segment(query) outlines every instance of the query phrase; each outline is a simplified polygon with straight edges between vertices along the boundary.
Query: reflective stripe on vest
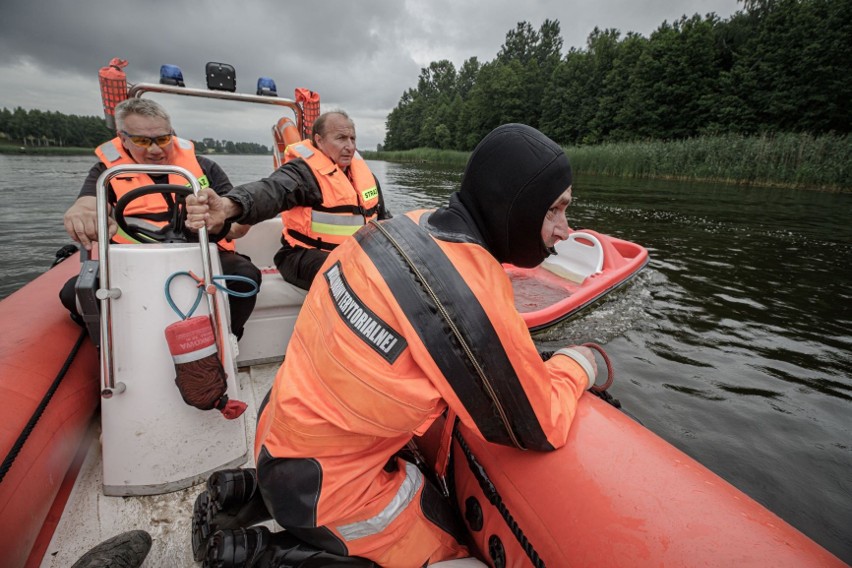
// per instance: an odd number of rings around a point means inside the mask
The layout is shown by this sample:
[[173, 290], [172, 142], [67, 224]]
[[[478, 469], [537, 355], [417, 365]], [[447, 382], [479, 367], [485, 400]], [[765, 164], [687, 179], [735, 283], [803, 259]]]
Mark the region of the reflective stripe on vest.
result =
[[[156, 222], [137, 217], [125, 217], [127, 224], [132, 227], [138, 227], [152, 231], [159, 231], [166, 222]], [[117, 232], [113, 239], [116, 243], [122, 244], [151, 243], [157, 242], [156, 240], [146, 237], [146, 240], [142, 241], [135, 239], [129, 235], [119, 226], [117, 226]], [[145, 238], [145, 235], [139, 235]]]
[[312, 156], [315, 153], [303, 143], [290, 144], [287, 148], [288, 150], [292, 148], [292, 150], [299, 154], [302, 158], [306, 159]]
[[361, 216], [345, 215], [333, 214], [312, 210], [311, 217], [311, 228], [314, 233], [321, 234], [343, 236], [348, 236], [353, 234], [360, 228], [365, 225], [365, 219]]
[[406, 509], [413, 500], [423, 483], [423, 475], [414, 464], [406, 462], [406, 476], [392, 500], [383, 510], [373, 517], [365, 520], [336, 527], [343, 539], [350, 541], [381, 533]]
[[99, 148], [105, 157], [109, 162], [113, 162], [122, 157], [119, 151], [115, 146], [112, 141], [108, 141], [99, 146]]

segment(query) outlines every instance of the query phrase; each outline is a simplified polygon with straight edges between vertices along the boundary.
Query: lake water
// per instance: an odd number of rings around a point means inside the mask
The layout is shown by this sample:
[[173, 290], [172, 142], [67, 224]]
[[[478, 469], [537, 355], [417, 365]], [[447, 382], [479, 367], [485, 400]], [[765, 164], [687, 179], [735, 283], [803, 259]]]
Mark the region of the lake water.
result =
[[[580, 316], [536, 338], [542, 349], [589, 341], [604, 345], [615, 366], [615, 383], [609, 391], [644, 425], [695, 458], [846, 561], [852, 563], [852, 207], [852, 195], [690, 183], [579, 176], [568, 222], [644, 244], [652, 254], [650, 264], [633, 282]], [[0, 270], [0, 298], [7, 295], [49, 267], [58, 248], [70, 242], [62, 227], [62, 214], [73, 201], [92, 162], [92, 157], [21, 157], [0, 155], [0, 234], [4, 261]], [[454, 168], [370, 162], [393, 212], [438, 206], [457, 185], [461, 172]], [[216, 157], [236, 184], [259, 178], [271, 171], [272, 158], [255, 156]]]

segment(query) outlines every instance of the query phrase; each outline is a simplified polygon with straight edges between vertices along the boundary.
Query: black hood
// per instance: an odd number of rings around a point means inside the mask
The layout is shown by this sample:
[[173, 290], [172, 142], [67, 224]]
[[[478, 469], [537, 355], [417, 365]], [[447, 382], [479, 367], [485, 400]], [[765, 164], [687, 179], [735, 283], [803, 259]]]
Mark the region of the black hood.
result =
[[507, 124], [496, 128], [479, 143], [471, 155], [463, 176], [458, 198], [473, 220], [488, 248], [498, 261], [522, 267], [532, 267], [541, 263], [550, 254], [541, 237], [541, 231], [546, 213], [555, 200], [572, 184], [572, 171], [567, 157], [560, 146], [534, 128], [520, 124]]

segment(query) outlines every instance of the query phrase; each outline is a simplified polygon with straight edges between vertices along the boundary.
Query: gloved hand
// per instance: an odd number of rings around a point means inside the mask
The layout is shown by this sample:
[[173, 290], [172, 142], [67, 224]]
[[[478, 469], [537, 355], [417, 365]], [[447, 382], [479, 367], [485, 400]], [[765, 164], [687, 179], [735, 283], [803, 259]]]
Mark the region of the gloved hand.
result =
[[564, 355], [570, 357], [580, 365], [587, 374], [589, 381], [587, 389], [594, 386], [597, 375], [597, 364], [592, 350], [587, 347], [576, 345], [572, 345], [560, 349], [554, 352], [553, 355]]

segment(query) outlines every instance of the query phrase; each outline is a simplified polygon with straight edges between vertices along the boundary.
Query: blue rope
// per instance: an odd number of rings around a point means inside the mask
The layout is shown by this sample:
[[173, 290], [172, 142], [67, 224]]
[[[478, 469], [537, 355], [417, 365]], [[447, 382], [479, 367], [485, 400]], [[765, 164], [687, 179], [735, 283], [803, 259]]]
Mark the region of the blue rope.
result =
[[[184, 271], [180, 271], [172, 274], [168, 277], [165, 283], [165, 293], [166, 299], [170, 307], [184, 320], [189, 319], [195, 311], [199, 305], [204, 293], [203, 282], [196, 276], [190, 272]], [[255, 281], [247, 277], [238, 275], [214, 275], [212, 278], [212, 284], [218, 289], [227, 294], [237, 297], [249, 297], [258, 293], [259, 286]], [[188, 276], [194, 280], [198, 288], [198, 292], [194, 303], [186, 314], [181, 311], [176, 305], [171, 297], [170, 288], [171, 282], [175, 277], [181, 275]], [[226, 284], [219, 283], [229, 281], [241, 282], [252, 285], [253, 289], [247, 292], [241, 292], [229, 289]]]

